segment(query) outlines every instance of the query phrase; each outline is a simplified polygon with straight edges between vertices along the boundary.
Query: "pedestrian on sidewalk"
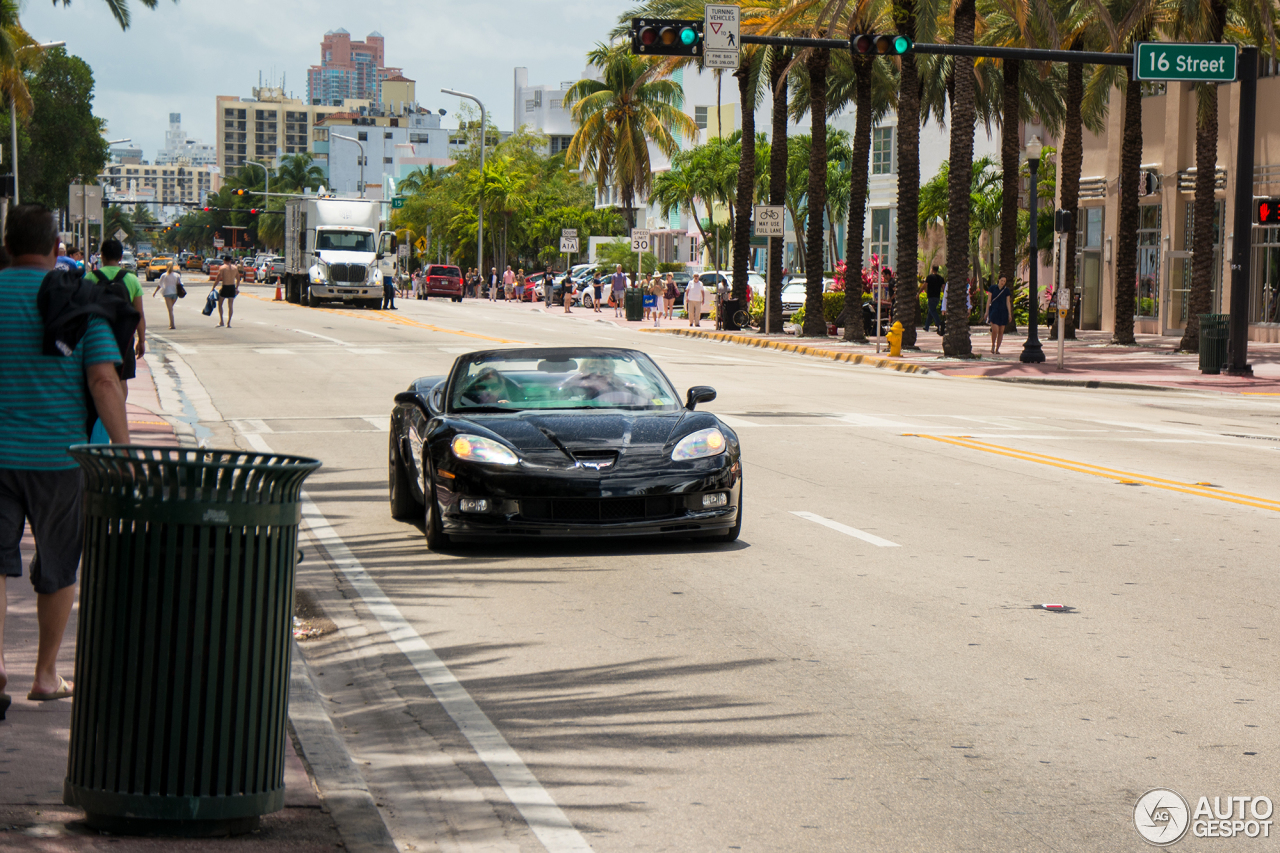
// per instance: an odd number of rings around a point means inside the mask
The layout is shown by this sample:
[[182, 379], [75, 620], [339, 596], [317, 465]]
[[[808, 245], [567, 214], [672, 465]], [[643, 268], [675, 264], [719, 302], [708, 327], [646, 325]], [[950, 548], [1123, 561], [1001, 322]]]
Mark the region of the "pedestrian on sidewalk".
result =
[[514, 292], [516, 276], [509, 264], [503, 275], [504, 302], [510, 302]]
[[549, 268], [544, 272], [543, 279], [543, 286], [545, 307], [549, 310], [553, 303], [554, 297], [554, 272]]
[[649, 280], [648, 294], [651, 296], [653, 304], [651, 312], [655, 326], [657, 326], [664, 311], [664, 300], [666, 292], [666, 286], [661, 277], [655, 273]]
[[165, 273], [161, 276], [158, 284], [153, 293], [153, 298], [162, 291], [169, 319], [169, 330], [176, 329], [174, 317], [174, 307], [180, 293], [181, 281], [180, 275], [176, 270], [176, 263], [171, 261]]
[[103, 262], [102, 268], [87, 274], [84, 279], [107, 287], [121, 285], [127, 290], [127, 297], [140, 317], [133, 342], [120, 351], [122, 362], [117, 371], [125, 400], [128, 395], [128, 381], [136, 376], [136, 360], [145, 354], [146, 321], [143, 305], [143, 289], [137, 277], [120, 267], [123, 257], [123, 245], [119, 240], [110, 239], [103, 242], [100, 250]]
[[496, 301], [497, 292], [499, 288], [501, 279], [497, 272], [496, 267], [492, 267], [488, 282], [488, 297], [491, 302]]
[[393, 277], [388, 275], [383, 278], [383, 293], [381, 303], [381, 310], [396, 310], [395, 302], [396, 290]]
[[675, 282], [673, 274], [669, 272], [666, 276], [665, 281], [665, 291], [663, 297], [664, 311], [663, 316], [667, 319], [673, 319], [674, 306], [679, 294], [678, 288]]
[[619, 263], [616, 267], [615, 272], [611, 278], [611, 286], [610, 303], [615, 307], [615, 318], [625, 318], [624, 310], [624, 302], [627, 283], [627, 276], [623, 272], [622, 267]]
[[88, 441], [86, 388], [113, 443], [129, 443], [125, 400], [116, 368], [122, 357], [111, 327], [104, 318], [92, 316], [70, 354], [63, 358], [43, 354], [44, 323], [36, 299], [46, 273], [54, 268], [58, 241], [56, 220], [43, 205], [21, 205], [8, 212], [4, 241], [14, 265], [0, 272], [0, 362], [5, 365], [5, 379], [0, 384], [0, 721], [12, 702], [6, 691], [9, 676], [4, 665], [3, 625], [7, 601], [5, 579], [22, 575], [20, 544], [25, 524], [30, 524], [37, 549], [28, 571], [36, 593], [39, 636], [36, 667], [28, 700], [43, 701], [72, 697], [75, 687], [57, 673], [57, 658], [75, 597], [75, 586], [83, 539], [81, 474], [67, 447]]
[[217, 308], [219, 316], [219, 327], [223, 327], [223, 306], [226, 302], [227, 312], [225, 322], [226, 327], [230, 329], [234, 305], [234, 300], [238, 294], [240, 283], [244, 276], [243, 270], [232, 257], [220, 269], [217, 276], [218, 285]]
[[927, 304], [927, 312], [923, 330], [927, 332], [931, 322], [936, 322], [939, 334], [942, 334], [943, 314], [939, 313], [939, 305], [946, 283], [945, 279], [940, 275], [940, 266], [934, 265], [930, 275], [925, 278], [925, 285]]
[[685, 304], [689, 320], [689, 326], [694, 327], [699, 327], [702, 313], [702, 306], [706, 299], [706, 289], [699, 277], [695, 276], [690, 280], [685, 292]]
[[561, 283], [563, 298], [563, 304], [565, 313], [572, 313], [571, 308], [577, 294], [577, 290], [570, 274], [566, 273]]
[[601, 304], [603, 282], [598, 268], [593, 272], [591, 284], [593, 292], [593, 299], [592, 301], [594, 313], [602, 313]]
[[1000, 276], [996, 287], [991, 287], [991, 297], [986, 314], [986, 322], [990, 325], [991, 345], [990, 354], [999, 354], [1006, 326], [1008, 325], [1012, 312], [1012, 297], [1005, 276]]

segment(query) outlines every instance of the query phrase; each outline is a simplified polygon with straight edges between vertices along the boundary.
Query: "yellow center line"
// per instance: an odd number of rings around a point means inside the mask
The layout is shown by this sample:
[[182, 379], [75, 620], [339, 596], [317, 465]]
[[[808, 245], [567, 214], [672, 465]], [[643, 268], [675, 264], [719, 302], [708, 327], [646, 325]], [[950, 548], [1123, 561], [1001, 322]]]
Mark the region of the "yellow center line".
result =
[[[441, 327], [421, 322], [380, 310], [357, 312], [342, 309], [324, 308], [313, 309], [364, 320], [373, 320], [477, 339], [498, 343], [523, 344], [527, 342], [496, 337], [460, 330]], [[264, 302], [272, 302], [276, 300], [250, 293], [241, 294]], [[306, 308], [310, 306], [295, 306]]]
[[1280, 512], [1280, 501], [1226, 491], [1197, 488], [1197, 484], [1191, 484], [1069, 460], [1028, 451], [1018, 451], [964, 437], [951, 437], [920, 434], [903, 434], [961, 447], [1117, 481], [1128, 484], [1138, 483], [1156, 488], [1247, 506]]

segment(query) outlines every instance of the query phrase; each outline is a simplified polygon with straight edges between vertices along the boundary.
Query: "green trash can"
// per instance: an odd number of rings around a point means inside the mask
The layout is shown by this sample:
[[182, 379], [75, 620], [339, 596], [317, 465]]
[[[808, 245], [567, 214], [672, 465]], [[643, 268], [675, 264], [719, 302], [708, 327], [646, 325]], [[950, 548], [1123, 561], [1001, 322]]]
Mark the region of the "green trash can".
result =
[[1199, 319], [1200, 328], [1199, 339], [1199, 369], [1204, 374], [1220, 374], [1227, 361], [1228, 354], [1229, 314], [1200, 314]]
[[225, 450], [114, 445], [77, 445], [69, 450], [83, 470], [85, 531], [68, 767], [63, 802], [84, 809], [89, 827], [114, 833], [199, 836], [236, 834], [256, 829], [261, 816], [284, 808], [283, 782], [294, 583], [302, 481], [321, 464], [306, 458]]
[[641, 289], [636, 287], [632, 287], [627, 289], [624, 300], [625, 310], [625, 317], [627, 321], [642, 321], [644, 317], [643, 306], [643, 293]]

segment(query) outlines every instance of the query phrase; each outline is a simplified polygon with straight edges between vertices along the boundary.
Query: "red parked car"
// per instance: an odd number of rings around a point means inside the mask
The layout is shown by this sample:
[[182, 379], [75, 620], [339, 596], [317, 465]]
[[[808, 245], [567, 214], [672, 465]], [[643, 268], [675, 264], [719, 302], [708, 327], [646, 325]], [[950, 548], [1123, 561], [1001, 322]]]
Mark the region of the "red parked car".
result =
[[423, 287], [424, 292], [419, 298], [439, 296], [451, 297], [453, 302], [461, 302], [464, 294], [464, 287], [463, 274], [459, 267], [448, 265], [431, 265], [426, 269]]

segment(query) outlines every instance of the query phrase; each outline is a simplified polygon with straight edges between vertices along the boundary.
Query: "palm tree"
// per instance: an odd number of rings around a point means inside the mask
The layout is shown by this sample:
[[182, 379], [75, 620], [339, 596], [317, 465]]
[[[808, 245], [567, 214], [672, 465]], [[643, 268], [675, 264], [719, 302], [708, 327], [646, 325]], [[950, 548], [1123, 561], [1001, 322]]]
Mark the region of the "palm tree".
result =
[[850, 157], [850, 169], [851, 183], [848, 198], [845, 257], [846, 261], [845, 298], [842, 321], [845, 341], [865, 342], [866, 338], [862, 315], [862, 293], [860, 272], [863, 256], [872, 120], [872, 78], [876, 58], [849, 55], [847, 61], [851, 65], [855, 79], [855, 128]]
[[697, 138], [697, 124], [677, 107], [682, 98], [682, 88], [672, 80], [656, 79], [657, 66], [650, 60], [631, 55], [626, 44], [613, 46], [597, 45], [588, 55], [589, 63], [603, 72], [603, 81], [584, 79], [573, 85], [564, 96], [564, 105], [569, 109], [578, 128], [566, 153], [566, 162], [582, 168], [601, 190], [611, 181], [619, 187], [629, 228], [635, 228], [635, 198], [646, 194], [651, 184], [652, 172], [648, 146], [651, 141], [667, 158], [673, 156], [678, 149], [675, 133], [686, 138]]
[[[122, 30], [127, 30], [131, 22], [131, 15], [129, 5], [129, 0], [104, 0], [108, 8], [119, 24]], [[158, 0], [138, 0], [147, 9], [155, 9], [158, 4]], [[52, 0], [55, 6], [60, 4], [67, 8], [71, 5], [71, 0]]]
[[827, 336], [827, 326], [823, 304], [823, 254], [824, 232], [823, 213], [825, 206], [827, 168], [826, 109], [827, 91], [827, 75], [830, 59], [829, 48], [812, 48], [804, 64], [808, 76], [809, 96], [807, 107], [811, 117], [808, 187], [807, 194], [809, 212], [805, 248], [805, 264], [807, 277], [805, 317], [801, 333], [806, 336]]
[[[947, 303], [946, 330], [943, 342], [944, 354], [951, 357], [969, 358], [973, 356], [969, 331], [968, 293], [969, 287], [966, 277], [969, 246], [970, 191], [976, 114], [974, 64], [973, 57], [956, 56], [953, 60], [953, 97], [951, 102], [949, 202], [946, 233], [947, 285]], [[973, 45], [976, 23], [976, 8], [974, 0], [955, 0], [953, 44]]]
[[131, 216], [118, 205], [111, 205], [104, 211], [102, 232], [105, 236], [104, 239], [109, 238], [117, 234], [123, 235], [123, 239], [131, 242], [135, 239], [136, 233]]
[[[700, 185], [692, 170], [686, 167], [688, 157], [685, 152], [680, 152], [672, 161], [671, 168], [654, 176], [652, 192], [649, 197], [649, 204], [657, 204], [663, 217], [669, 217], [673, 211], [687, 210], [690, 218], [698, 229], [704, 245], [709, 245], [710, 239], [697, 212], [697, 201], [700, 196]], [[712, 211], [711, 202], [708, 201], [708, 223], [711, 222]]]
[[[772, 99], [772, 120], [769, 169], [769, 204], [775, 206], [786, 206], [788, 167], [789, 161], [787, 127], [788, 118], [786, 74], [791, 62], [792, 54], [788, 49], [775, 47], [769, 50], [769, 80]], [[769, 315], [769, 328], [775, 330], [782, 328], [781, 278], [786, 240], [770, 240], [767, 308]]]
[[427, 166], [416, 169], [397, 181], [397, 190], [402, 193], [412, 195], [420, 192], [435, 183], [434, 166]]
[[274, 182], [282, 192], [300, 192], [305, 189], [316, 190], [322, 186], [325, 178], [323, 170], [313, 162], [313, 157], [308, 151], [285, 156], [281, 160]]
[[741, 154], [737, 173], [736, 204], [737, 209], [733, 232], [733, 298], [740, 301], [745, 299], [750, 248], [752, 209], [755, 181], [755, 106], [758, 99], [758, 86], [764, 50], [749, 48], [741, 52], [742, 63], [734, 76], [738, 79], [742, 126], [741, 131]]

